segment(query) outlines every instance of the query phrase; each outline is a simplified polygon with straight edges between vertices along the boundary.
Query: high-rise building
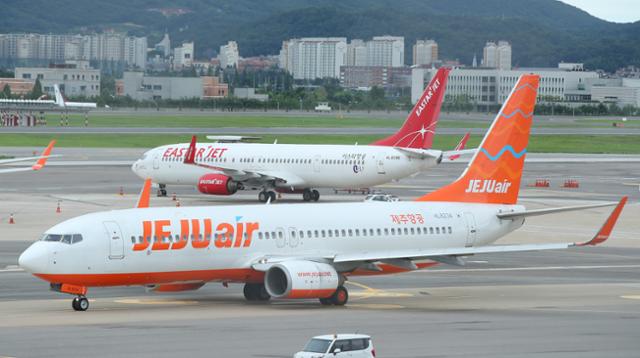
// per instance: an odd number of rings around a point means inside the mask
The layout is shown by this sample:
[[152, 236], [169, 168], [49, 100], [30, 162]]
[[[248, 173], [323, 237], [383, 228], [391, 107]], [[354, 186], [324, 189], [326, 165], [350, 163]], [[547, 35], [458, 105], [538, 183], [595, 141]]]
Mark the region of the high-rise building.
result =
[[438, 61], [438, 44], [433, 40], [417, 40], [415, 45], [413, 47], [413, 65], [430, 65]]
[[377, 36], [367, 42], [367, 66], [403, 67], [405, 62], [404, 57], [404, 37], [392, 36]]
[[492, 68], [496, 68], [504, 70], [511, 70], [511, 55], [512, 57], [511, 45], [506, 41], [499, 41], [497, 45], [495, 42], [487, 42], [484, 48], [483, 53], [483, 67]]
[[220, 46], [220, 51], [218, 55], [218, 58], [220, 62], [220, 66], [223, 68], [232, 67], [238, 67], [239, 55], [238, 46], [235, 41], [229, 41], [226, 45]]
[[174, 68], [178, 68], [191, 67], [193, 63], [194, 57], [194, 45], [193, 41], [188, 43], [183, 43], [181, 47], [174, 48], [174, 57], [173, 62]]
[[340, 67], [345, 64], [347, 55], [347, 49], [346, 38], [302, 38], [298, 39], [292, 39], [283, 43], [281, 51], [281, 67], [292, 73], [294, 79], [339, 78], [340, 74]]
[[367, 66], [367, 48], [366, 44], [363, 40], [359, 39], [353, 39], [347, 46], [347, 53], [346, 66]]
[[107, 61], [121, 62], [128, 66], [144, 69], [146, 64], [147, 37], [131, 37], [121, 33], [107, 32], [98, 34], [86, 35], [25, 34], [0, 34], [0, 59], [35, 60], [47, 60], [51, 62], [61, 62], [67, 60]]

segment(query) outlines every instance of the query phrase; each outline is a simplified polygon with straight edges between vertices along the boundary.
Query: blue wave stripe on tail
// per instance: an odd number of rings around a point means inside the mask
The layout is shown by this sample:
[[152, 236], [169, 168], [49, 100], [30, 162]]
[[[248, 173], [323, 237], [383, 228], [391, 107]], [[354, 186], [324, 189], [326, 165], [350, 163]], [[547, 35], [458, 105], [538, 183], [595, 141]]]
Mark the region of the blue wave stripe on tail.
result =
[[496, 155], [492, 156], [486, 149], [480, 147], [480, 151], [486, 155], [491, 161], [495, 161], [501, 157], [504, 153], [508, 151], [512, 154], [514, 158], [518, 159], [525, 155], [527, 151], [525, 147], [521, 152], [516, 152], [514, 148], [510, 145], [507, 145], [501, 149]]

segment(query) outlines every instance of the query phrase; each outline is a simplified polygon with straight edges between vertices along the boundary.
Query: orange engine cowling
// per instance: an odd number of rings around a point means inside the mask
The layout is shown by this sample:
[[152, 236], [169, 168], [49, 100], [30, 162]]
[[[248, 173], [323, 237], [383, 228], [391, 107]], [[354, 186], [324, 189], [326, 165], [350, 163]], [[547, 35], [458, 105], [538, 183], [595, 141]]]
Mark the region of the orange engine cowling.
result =
[[274, 298], [288, 298], [292, 299], [309, 298], [326, 298], [331, 296], [336, 290], [339, 284], [339, 276], [335, 269], [331, 265], [317, 262], [300, 260], [292, 260], [275, 264], [269, 268], [266, 272], [264, 280], [267, 292]]
[[199, 178], [197, 186], [198, 189], [201, 193], [213, 195], [231, 195], [237, 192], [239, 188], [239, 184], [226, 175], [220, 174], [206, 174]]

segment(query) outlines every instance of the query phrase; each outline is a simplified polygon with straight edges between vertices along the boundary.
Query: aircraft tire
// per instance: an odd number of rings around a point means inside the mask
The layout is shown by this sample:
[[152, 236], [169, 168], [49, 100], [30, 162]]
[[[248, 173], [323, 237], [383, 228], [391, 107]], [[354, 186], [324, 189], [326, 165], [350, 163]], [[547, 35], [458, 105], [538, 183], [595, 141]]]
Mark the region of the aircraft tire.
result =
[[339, 286], [334, 293], [330, 298], [331, 302], [335, 305], [337, 306], [341, 306], [345, 305], [348, 301], [348, 293], [347, 289], [343, 286]]
[[268, 193], [265, 191], [260, 191], [258, 195], [258, 200], [263, 203], [266, 203], [268, 199]]
[[321, 193], [317, 192], [319, 191], [314, 189], [314, 190], [311, 191], [312, 195], [312, 200], [316, 202], [319, 200], [320, 194]]

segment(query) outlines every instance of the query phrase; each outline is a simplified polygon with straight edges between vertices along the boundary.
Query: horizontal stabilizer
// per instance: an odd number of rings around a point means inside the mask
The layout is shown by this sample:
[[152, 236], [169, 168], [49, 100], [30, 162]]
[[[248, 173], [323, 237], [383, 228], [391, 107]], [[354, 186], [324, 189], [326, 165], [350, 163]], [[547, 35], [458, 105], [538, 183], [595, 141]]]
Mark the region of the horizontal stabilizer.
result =
[[558, 213], [562, 212], [571, 211], [584, 210], [588, 209], [604, 207], [613, 206], [619, 203], [615, 202], [609, 202], [607, 203], [586, 205], [576, 206], [571, 206], [555, 208], [543, 209], [530, 210], [521, 212], [517, 212], [501, 213], [497, 214], [498, 218], [503, 219], [516, 219], [528, 217], [535, 216]]
[[252, 136], [246, 136], [226, 135], [210, 135], [206, 136], [207, 139], [222, 143], [239, 142], [254, 140], [260, 140], [261, 138], [262, 137]]

